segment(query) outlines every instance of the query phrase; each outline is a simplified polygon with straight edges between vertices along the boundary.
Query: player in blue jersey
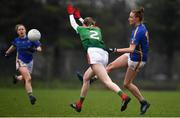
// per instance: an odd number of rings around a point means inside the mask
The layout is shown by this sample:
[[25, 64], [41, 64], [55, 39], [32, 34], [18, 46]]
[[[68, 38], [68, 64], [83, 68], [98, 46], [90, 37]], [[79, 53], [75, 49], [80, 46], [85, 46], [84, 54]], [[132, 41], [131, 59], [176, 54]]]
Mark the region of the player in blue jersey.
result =
[[[139, 70], [146, 64], [148, 56], [149, 42], [148, 32], [143, 22], [144, 9], [142, 8], [140, 9], [136, 9], [131, 11], [129, 17], [129, 24], [132, 26], [134, 26], [134, 30], [132, 32], [130, 39], [130, 44], [128, 48], [122, 48], [118, 49], [114, 48], [109, 48], [109, 50], [107, 51], [112, 52], [120, 53], [124, 54], [122, 55], [112, 62], [106, 67], [107, 72], [109, 72], [115, 69], [121, 68], [123, 67], [127, 67], [127, 71], [125, 75], [124, 83], [124, 87], [126, 88], [137, 98], [141, 105], [140, 110], [140, 114], [143, 115], [149, 107], [151, 105], [145, 99], [138, 88], [133, 82]], [[83, 81], [82, 76], [79, 74], [81, 73], [77, 73], [78, 76], [81, 81]], [[94, 78], [96, 79], [97, 77], [95, 76]]]
[[130, 44], [128, 48], [122, 48], [118, 49], [114, 48], [111, 48], [110, 51], [114, 52], [121, 53], [123, 54], [114, 61], [107, 66], [106, 70], [109, 72], [116, 68], [127, 67], [127, 71], [125, 75], [124, 84], [123, 84], [125, 88], [126, 88], [137, 98], [140, 103], [141, 107], [140, 108], [140, 114], [143, 115], [149, 107], [151, 105], [145, 99], [138, 88], [133, 82], [139, 70], [146, 64], [148, 56], [149, 42], [148, 32], [143, 22], [144, 9], [142, 8], [140, 9], [136, 9], [131, 11], [129, 17], [129, 24], [132, 26], [134, 26], [130, 39]]
[[32, 91], [33, 93], [32, 88], [31, 82], [32, 80], [31, 75], [33, 67], [33, 53], [37, 51], [40, 52], [42, 51], [41, 44], [39, 41], [31, 41], [27, 38], [26, 33], [26, 29], [24, 25], [23, 24], [19, 24], [17, 25], [16, 25], [15, 29], [18, 35], [18, 37], [13, 40], [12, 43], [12, 44], [8, 50], [6, 51], [5, 56], [8, 56], [11, 52], [16, 51], [17, 51], [16, 62], [16, 69], [20, 74], [21, 75], [17, 76], [15, 74], [13, 82], [15, 84], [20, 80], [24, 80], [25, 86], [26, 91], [29, 97], [29, 99], [32, 105], [34, 105], [36, 101], [36, 98], [33, 96]]

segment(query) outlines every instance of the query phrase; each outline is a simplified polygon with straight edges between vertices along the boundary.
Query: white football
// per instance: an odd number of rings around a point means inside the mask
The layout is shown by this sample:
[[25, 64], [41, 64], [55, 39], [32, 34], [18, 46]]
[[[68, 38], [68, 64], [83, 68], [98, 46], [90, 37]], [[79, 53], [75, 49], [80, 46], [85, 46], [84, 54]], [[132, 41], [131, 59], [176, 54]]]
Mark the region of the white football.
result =
[[29, 40], [34, 41], [40, 40], [41, 36], [41, 34], [39, 30], [35, 29], [30, 29], [32, 30], [29, 30], [27, 35]]

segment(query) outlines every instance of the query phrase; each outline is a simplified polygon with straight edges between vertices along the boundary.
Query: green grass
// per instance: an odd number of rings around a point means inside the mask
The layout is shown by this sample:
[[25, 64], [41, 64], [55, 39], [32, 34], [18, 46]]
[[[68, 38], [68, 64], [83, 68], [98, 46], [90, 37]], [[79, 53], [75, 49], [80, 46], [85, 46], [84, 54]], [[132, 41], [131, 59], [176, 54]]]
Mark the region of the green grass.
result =
[[[139, 104], [135, 98], [128, 92], [127, 93], [133, 98], [129, 105], [127, 110], [124, 112], [120, 112], [120, 100], [118, 96], [111, 91], [95, 89], [90, 89], [90, 90], [86, 99], [81, 113], [78, 113], [69, 107], [69, 104], [73, 102], [79, 98], [79, 94], [80, 90], [64, 89], [44, 89], [34, 88], [34, 94], [37, 98], [37, 103], [33, 106], [29, 103], [28, 98], [23, 88], [16, 88], [10, 89], [4, 88], [0, 88], [0, 116], [43, 116], [76, 117], [82, 117], [86, 116], [97, 117], [125, 117], [129, 116], [134, 117], [139, 117]], [[151, 105], [150, 109], [148, 111], [144, 116], [148, 117], [151, 116], [156, 117], [154, 116], [159, 116], [163, 117], [168, 116], [174, 117], [176, 116], [180, 116], [180, 103], [179, 105], [180, 96], [179, 91], [174, 92], [160, 91], [142, 91], [143, 95], [150, 101]]]

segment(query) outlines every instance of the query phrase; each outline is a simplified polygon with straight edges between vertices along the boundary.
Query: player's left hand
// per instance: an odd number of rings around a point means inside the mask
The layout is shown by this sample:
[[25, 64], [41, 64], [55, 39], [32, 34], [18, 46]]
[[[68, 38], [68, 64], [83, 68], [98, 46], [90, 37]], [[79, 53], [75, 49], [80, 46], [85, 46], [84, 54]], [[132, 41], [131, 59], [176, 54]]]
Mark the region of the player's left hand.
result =
[[71, 5], [73, 4], [68, 4], [67, 7], [67, 11], [69, 15], [72, 15], [73, 14], [75, 10], [73, 6]]
[[74, 12], [74, 14], [73, 14], [75, 18], [79, 19], [80, 17], [81, 19], [80, 10], [79, 9], [75, 9]]

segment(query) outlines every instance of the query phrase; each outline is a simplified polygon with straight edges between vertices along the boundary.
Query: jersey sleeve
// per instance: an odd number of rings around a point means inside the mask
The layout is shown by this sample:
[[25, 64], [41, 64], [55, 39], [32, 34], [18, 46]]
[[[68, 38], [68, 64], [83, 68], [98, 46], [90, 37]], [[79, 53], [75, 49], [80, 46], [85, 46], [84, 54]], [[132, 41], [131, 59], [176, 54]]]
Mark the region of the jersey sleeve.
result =
[[80, 26], [78, 26], [76, 32], [79, 33], [81, 32], [82, 27]]
[[76, 22], [76, 20], [75, 20], [73, 15], [69, 15], [70, 23], [74, 30], [77, 32], [77, 27], [79, 26]]
[[41, 42], [39, 41], [35, 41], [31, 43], [33, 43], [33, 46], [37, 47], [36, 48], [40, 46], [41, 46]]
[[16, 39], [14, 39], [11, 43], [12, 45], [16, 47]]

